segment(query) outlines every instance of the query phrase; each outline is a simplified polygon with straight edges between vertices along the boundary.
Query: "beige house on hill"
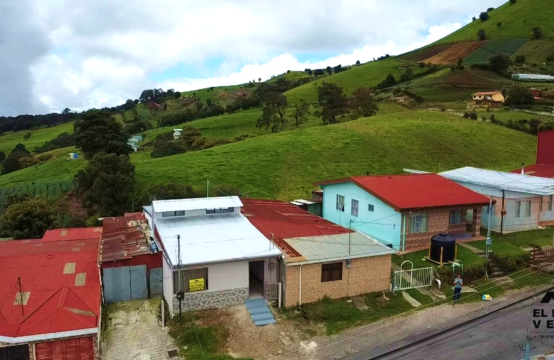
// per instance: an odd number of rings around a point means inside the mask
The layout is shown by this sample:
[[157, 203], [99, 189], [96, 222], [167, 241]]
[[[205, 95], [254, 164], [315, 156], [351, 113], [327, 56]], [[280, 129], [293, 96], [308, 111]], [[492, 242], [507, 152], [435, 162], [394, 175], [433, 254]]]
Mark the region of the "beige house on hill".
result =
[[468, 103], [468, 108], [493, 107], [499, 107], [503, 105], [505, 99], [501, 91], [496, 90], [492, 92], [479, 92], [472, 94], [472, 101]]

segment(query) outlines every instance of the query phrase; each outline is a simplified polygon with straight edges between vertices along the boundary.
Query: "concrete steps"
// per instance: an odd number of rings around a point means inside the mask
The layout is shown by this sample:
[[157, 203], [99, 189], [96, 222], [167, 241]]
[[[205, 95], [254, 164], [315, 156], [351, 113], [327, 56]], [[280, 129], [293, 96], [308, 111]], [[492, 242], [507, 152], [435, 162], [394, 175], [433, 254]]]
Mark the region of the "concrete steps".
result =
[[256, 298], [254, 299], [249, 299], [245, 300], [245, 304], [256, 326], [262, 326], [276, 323], [276, 321], [264, 298]]

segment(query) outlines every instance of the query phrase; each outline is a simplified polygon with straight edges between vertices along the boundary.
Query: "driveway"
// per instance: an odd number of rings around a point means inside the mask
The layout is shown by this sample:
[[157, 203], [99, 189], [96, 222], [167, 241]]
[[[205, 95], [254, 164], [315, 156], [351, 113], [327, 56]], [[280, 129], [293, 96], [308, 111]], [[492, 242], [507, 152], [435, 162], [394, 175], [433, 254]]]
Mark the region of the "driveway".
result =
[[158, 323], [158, 317], [160, 299], [151, 299], [149, 300], [139, 300], [110, 304], [107, 309], [108, 313], [108, 328], [104, 345], [103, 354], [102, 358], [108, 360], [168, 360], [167, 353], [169, 337], [166, 332], [162, 330]]

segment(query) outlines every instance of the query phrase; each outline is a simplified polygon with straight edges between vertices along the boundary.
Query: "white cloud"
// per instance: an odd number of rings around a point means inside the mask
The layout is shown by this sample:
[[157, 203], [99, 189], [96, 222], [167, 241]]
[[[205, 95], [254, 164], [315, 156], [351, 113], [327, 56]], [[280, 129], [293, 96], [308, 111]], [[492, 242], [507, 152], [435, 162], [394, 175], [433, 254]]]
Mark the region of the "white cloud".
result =
[[[116, 0], [102, 0], [78, 2], [67, 0], [26, 0], [29, 11], [23, 12], [16, 2], [5, 2], [7, 7], [20, 10], [6, 29], [9, 48], [0, 40], [0, 53], [13, 53], [14, 43], [25, 56], [25, 61], [20, 62], [17, 73], [22, 75], [13, 80], [21, 90], [15, 102], [0, 96], [0, 115], [42, 111], [44, 107], [56, 112], [67, 107], [75, 109], [115, 105], [129, 98], [136, 98], [143, 89], [156, 86], [171, 87], [181, 90], [210, 86], [241, 83], [252, 79], [267, 78], [287, 70], [322, 67], [339, 63], [346, 65], [359, 60], [364, 62], [387, 53], [397, 54], [436, 40], [459, 27], [466, 18], [489, 7], [501, 4], [505, 0], [389, 0], [353, 0], [331, 1], [306, 0], [284, 1], [254, 0], [214, 0], [207, 2], [187, 0], [134, 1]], [[158, 74], [179, 64], [196, 69], [199, 75], [186, 79], [170, 79], [159, 84], [150, 80], [152, 74]], [[300, 63], [294, 55], [342, 54], [317, 63]], [[210, 58], [225, 59], [218, 71], [207, 71], [205, 63]], [[13, 70], [9, 67], [0, 67], [0, 80]], [[24, 36], [26, 28], [38, 32], [32, 38]], [[5, 83], [0, 85], [0, 95], [11, 88]], [[31, 39], [40, 40], [37, 46]]]

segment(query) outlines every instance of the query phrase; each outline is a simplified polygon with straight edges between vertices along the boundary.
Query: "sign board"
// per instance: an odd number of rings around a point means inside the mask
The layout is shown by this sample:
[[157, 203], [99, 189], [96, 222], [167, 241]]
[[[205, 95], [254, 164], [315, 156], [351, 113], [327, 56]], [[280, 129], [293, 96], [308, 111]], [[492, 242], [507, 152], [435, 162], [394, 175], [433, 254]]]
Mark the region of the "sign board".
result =
[[195, 279], [189, 280], [189, 291], [192, 292], [201, 291], [205, 290], [205, 282], [203, 278], [199, 278], [201, 279]]
[[534, 305], [532, 309], [530, 321], [530, 325], [528, 329], [529, 334], [534, 338], [549, 339], [554, 339], [554, 292], [547, 292], [542, 299], [540, 303]]
[[486, 241], [486, 245], [492, 245], [492, 238], [487, 238]]

